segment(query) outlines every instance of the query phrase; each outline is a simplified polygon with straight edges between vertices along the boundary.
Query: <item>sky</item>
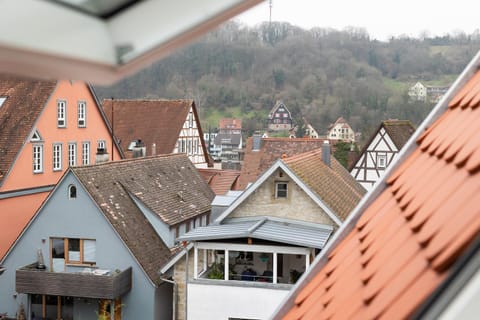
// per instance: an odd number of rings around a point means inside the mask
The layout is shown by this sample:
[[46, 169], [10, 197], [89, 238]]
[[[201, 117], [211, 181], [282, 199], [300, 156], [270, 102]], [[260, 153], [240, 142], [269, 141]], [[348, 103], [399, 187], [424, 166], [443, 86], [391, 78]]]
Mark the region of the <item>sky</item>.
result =
[[[339, 30], [352, 26], [365, 28], [371, 37], [380, 40], [387, 40], [393, 36], [407, 35], [411, 37], [417, 37], [426, 30], [430, 36], [441, 36], [448, 33], [453, 34], [460, 31], [470, 34], [480, 27], [479, 13], [480, 2], [475, 0], [459, 0], [451, 1], [439, 0], [435, 1], [429, 0], [403, 0], [399, 1], [363, 0], [272, 0], [272, 21], [287, 21], [294, 25], [307, 29], [314, 27], [329, 27]], [[234, 19], [251, 26], [269, 20], [269, 0], [265, 1]]]

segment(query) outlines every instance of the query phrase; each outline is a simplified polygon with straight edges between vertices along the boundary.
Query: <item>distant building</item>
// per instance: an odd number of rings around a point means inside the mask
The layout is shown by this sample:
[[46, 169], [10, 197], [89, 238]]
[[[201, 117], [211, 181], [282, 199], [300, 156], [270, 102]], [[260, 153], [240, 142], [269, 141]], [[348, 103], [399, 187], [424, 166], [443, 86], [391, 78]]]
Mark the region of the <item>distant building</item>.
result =
[[268, 116], [267, 123], [268, 130], [273, 131], [287, 131], [293, 128], [293, 120], [290, 112], [282, 101], [277, 101], [275, 105], [271, 110]]
[[417, 81], [417, 83], [408, 89], [408, 94], [410, 101], [420, 101], [433, 103], [437, 103], [449, 89], [449, 86], [427, 86]]
[[336, 121], [335, 123], [330, 125], [327, 134], [327, 138], [331, 140], [339, 140], [347, 142], [355, 142], [355, 133], [348, 123], [347, 122], [343, 117], [339, 117]]
[[102, 106], [113, 127], [114, 136], [119, 139], [121, 147], [127, 158], [174, 153], [185, 153], [196, 167], [208, 167], [213, 165], [208, 153], [194, 100], [126, 100], [106, 99], [102, 101]]
[[426, 101], [427, 95], [427, 87], [418, 81], [416, 84], [409, 88], [408, 93], [409, 99], [412, 101]]
[[367, 190], [371, 190], [377, 181], [382, 178], [389, 165], [393, 162], [397, 155], [413, 133], [415, 129], [410, 121], [406, 120], [386, 120], [381, 123], [379, 127], [369, 140], [352, 166], [350, 170], [351, 175]]
[[440, 100], [445, 94], [448, 91], [449, 87], [450, 86], [427, 86], [427, 95], [428, 101], [432, 103], [436, 103], [440, 101]]
[[219, 133], [242, 134], [242, 119], [234, 118], [221, 118], [219, 122]]

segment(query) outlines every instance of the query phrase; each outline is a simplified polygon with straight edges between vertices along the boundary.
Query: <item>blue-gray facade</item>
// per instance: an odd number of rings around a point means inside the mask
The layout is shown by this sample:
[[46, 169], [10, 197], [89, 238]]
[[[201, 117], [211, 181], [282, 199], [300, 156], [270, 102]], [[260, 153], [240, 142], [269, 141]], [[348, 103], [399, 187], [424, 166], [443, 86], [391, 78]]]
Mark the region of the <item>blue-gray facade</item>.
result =
[[[131, 289], [119, 297], [121, 302], [121, 319], [171, 319], [172, 305], [172, 288], [170, 284], [164, 283], [157, 285], [150, 278], [130, 251], [128, 247], [100, 209], [101, 203], [97, 204], [83, 187], [74, 174], [70, 171], [64, 177], [29, 224], [5, 258], [2, 264], [7, 270], [0, 277], [0, 314], [5, 312], [11, 317], [15, 317], [20, 305], [23, 304], [28, 319], [32, 319], [34, 312], [36, 317], [41, 316], [37, 298], [32, 295], [16, 292], [16, 270], [37, 261], [39, 249], [43, 255], [46, 272], [52, 271], [52, 239], [89, 239], [94, 249], [94, 265], [88, 266], [84, 264], [80, 265], [64, 263], [68, 271], [85, 272], [87, 268], [91, 270], [107, 270], [111, 273], [132, 268]], [[67, 304], [62, 309], [62, 319], [98, 319], [99, 309], [99, 299], [87, 297], [65, 297]], [[57, 309], [55, 305], [49, 304], [46, 312], [53, 312], [56, 318]], [[76, 195], [72, 198], [68, 188], [72, 185], [76, 187]]]

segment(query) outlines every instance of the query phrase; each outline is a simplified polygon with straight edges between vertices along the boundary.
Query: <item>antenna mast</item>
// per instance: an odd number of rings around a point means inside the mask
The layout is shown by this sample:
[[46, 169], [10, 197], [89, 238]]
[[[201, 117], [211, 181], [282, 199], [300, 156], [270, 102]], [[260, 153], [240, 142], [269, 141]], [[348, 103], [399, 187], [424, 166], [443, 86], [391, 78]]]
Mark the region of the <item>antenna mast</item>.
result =
[[269, 19], [269, 23], [271, 26], [272, 18], [272, 12], [273, 0], [269, 0], [269, 8], [270, 12]]

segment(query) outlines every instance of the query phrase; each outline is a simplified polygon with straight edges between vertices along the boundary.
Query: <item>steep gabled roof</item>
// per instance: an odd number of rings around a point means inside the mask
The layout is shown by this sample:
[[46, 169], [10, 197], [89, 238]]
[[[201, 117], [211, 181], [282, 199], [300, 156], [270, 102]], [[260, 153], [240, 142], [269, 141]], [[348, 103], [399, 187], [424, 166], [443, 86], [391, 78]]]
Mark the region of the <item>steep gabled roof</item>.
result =
[[295, 288], [275, 317], [287, 319], [379, 319], [402, 319], [411, 317], [433, 292], [439, 287], [455, 268], [455, 263], [476, 240], [480, 232], [479, 184], [480, 178], [480, 141], [478, 133], [480, 122], [480, 73], [479, 69], [480, 53], [420, 127], [426, 131], [415, 135], [416, 139], [400, 155], [401, 162], [389, 169], [383, 183], [378, 184], [356, 210], [325, 251], [319, 256], [311, 270]]
[[313, 151], [304, 153], [290, 158], [279, 159], [237, 198], [215, 222], [220, 222], [225, 219], [265, 182], [278, 168], [282, 169], [319, 207], [339, 226], [361, 199], [365, 191], [353, 177], [331, 156], [331, 166], [326, 165], [322, 159], [322, 150], [318, 149]]
[[320, 148], [325, 140], [326, 139], [298, 138], [261, 138], [261, 145], [259, 150], [253, 150], [253, 138], [251, 137], [247, 139], [245, 151], [244, 162], [242, 166], [241, 173], [239, 180], [239, 189], [245, 189], [248, 184], [253, 182], [277, 160], [284, 156], [291, 156], [316, 149]]
[[349, 215], [362, 198], [366, 191], [348, 172], [332, 155], [331, 158], [331, 166], [326, 165], [322, 159], [322, 149], [317, 149], [312, 151], [283, 159], [282, 160], [289, 168], [325, 202], [342, 221]]
[[398, 120], [387, 120], [383, 121], [380, 127], [377, 131], [383, 126], [383, 127], [389, 135], [393, 142], [399, 151], [406, 143], [411, 136], [415, 132], [415, 128], [412, 123], [408, 120]]
[[113, 126], [114, 135], [120, 140], [121, 148], [125, 154], [130, 143], [135, 140], [142, 140], [146, 147], [146, 155], [152, 155], [152, 144], [156, 143], [156, 154], [168, 154], [173, 152], [180, 133], [190, 110], [192, 108], [196, 119], [203, 151], [206, 156], [206, 161], [210, 161], [207, 155], [206, 148], [203, 139], [203, 135], [195, 105], [194, 100], [131, 100], [103, 99], [102, 106], [106, 115]]
[[230, 190], [236, 190], [236, 187], [240, 173], [240, 171], [234, 170], [223, 170], [213, 169], [197, 168], [198, 171], [208, 184], [212, 190], [216, 195], [224, 195]]
[[0, 107], [0, 185], [12, 166], [23, 145], [28, 139], [38, 118], [50, 97], [56, 87], [57, 81], [47, 81], [17, 78], [10, 76], [0, 75], [0, 97], [5, 97], [6, 99]]
[[[118, 189], [125, 189], [133, 196], [137, 198], [166, 224], [172, 226], [200, 215], [209, 212], [211, 202], [215, 195], [185, 154], [170, 154], [168, 155], [131, 159], [92, 166], [78, 167], [73, 170], [99, 204], [105, 204], [105, 210], [117, 210], [107, 205], [111, 193], [122, 192]], [[111, 212], [105, 211], [106, 215]], [[101, 185], [103, 189], [99, 189]]]
[[170, 249], [166, 246], [135, 202], [136, 199], [140, 200], [145, 206], [155, 213], [168, 225], [172, 225], [210, 211], [210, 203], [214, 196], [208, 186], [199, 175], [187, 157], [182, 154], [177, 154], [110, 162], [92, 166], [76, 167], [70, 169], [77, 177], [145, 271], [154, 283], [158, 283], [158, 269], [167, 262], [171, 255]]
[[284, 102], [282, 101], [277, 101], [270, 111], [268, 117], [269, 119], [273, 119], [274, 116], [278, 108], [283, 107], [288, 113], [291, 119], [291, 114], [289, 110], [286, 106]]
[[242, 119], [238, 118], [223, 118], [219, 120], [219, 129], [229, 129], [234, 130], [232, 129], [241, 130], [242, 128]]

